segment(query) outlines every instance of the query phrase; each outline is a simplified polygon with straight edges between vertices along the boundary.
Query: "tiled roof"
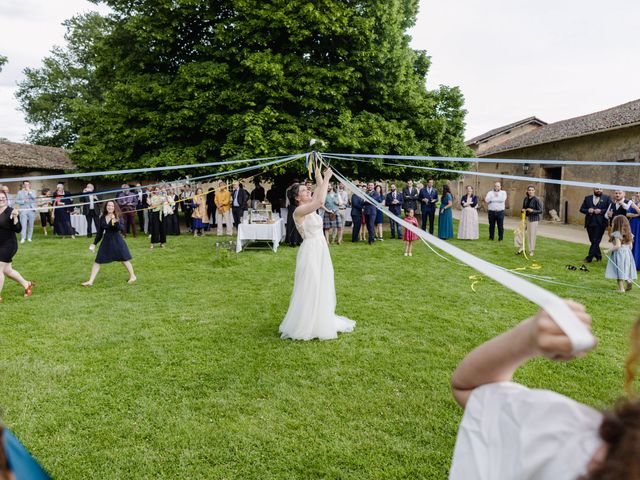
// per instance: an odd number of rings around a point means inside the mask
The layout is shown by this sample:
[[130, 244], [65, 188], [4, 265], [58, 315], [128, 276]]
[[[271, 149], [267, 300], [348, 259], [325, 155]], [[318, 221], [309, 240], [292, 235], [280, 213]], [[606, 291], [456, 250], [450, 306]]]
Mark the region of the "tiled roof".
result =
[[627, 127], [640, 124], [640, 99], [602, 111], [553, 123], [528, 132], [499, 144], [481, 153], [482, 157], [502, 152], [509, 151], [536, 145], [543, 144], [596, 133], [609, 130]]
[[492, 137], [513, 129], [519, 126], [531, 123], [536, 123], [543, 126], [548, 124], [534, 116], [532, 116], [491, 130], [485, 133], [466, 141], [465, 144], [469, 146], [480, 142], [488, 139]]
[[0, 142], [0, 167], [5, 167], [24, 168], [42, 170], [75, 170], [77, 166], [70, 160], [66, 151], [61, 148], [10, 142], [4, 140]]

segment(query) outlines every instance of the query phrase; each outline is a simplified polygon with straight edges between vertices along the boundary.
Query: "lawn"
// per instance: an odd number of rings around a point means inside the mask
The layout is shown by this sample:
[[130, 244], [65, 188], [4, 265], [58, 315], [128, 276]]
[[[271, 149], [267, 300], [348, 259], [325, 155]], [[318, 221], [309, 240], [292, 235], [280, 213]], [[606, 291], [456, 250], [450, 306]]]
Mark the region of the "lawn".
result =
[[[402, 257], [403, 242], [387, 239], [372, 246], [348, 243], [331, 247], [336, 277], [338, 312], [358, 321], [354, 332], [328, 342], [281, 341], [276, 333], [292, 292], [296, 250], [282, 246], [276, 255], [269, 251], [247, 251], [227, 259], [216, 258], [215, 237], [194, 238], [184, 235], [169, 238], [167, 248], [150, 251], [147, 238], [128, 239], [139, 282], [127, 286], [125, 268], [118, 264], [105, 266], [91, 289], [79, 285], [87, 279], [94, 255], [88, 251], [89, 240], [36, 237], [33, 244], [22, 245], [13, 265], [36, 284], [32, 298], [24, 299], [17, 284], [6, 280], [0, 321], [2, 421], [10, 427], [54, 477], [68, 479], [104, 478], [311, 479], [442, 479], [447, 474], [461, 412], [450, 396], [449, 379], [457, 363], [473, 347], [535, 312], [535, 306], [485, 278], [471, 289], [471, 269], [441, 259], [418, 242], [413, 257]], [[638, 309], [638, 289], [623, 295], [614, 292], [615, 282], [604, 279], [604, 264], [591, 264], [589, 273], [564, 269], [586, 255], [586, 246], [539, 237], [535, 260], [543, 269], [528, 272], [549, 275], [568, 285], [547, 285], [555, 293], [587, 304], [600, 345], [587, 358], [568, 363], [532, 362], [520, 371], [517, 379], [530, 386], [550, 388], [600, 408], [620, 396], [628, 330]], [[503, 244], [486, 240], [452, 243], [510, 269], [532, 264], [514, 255], [511, 233]]]

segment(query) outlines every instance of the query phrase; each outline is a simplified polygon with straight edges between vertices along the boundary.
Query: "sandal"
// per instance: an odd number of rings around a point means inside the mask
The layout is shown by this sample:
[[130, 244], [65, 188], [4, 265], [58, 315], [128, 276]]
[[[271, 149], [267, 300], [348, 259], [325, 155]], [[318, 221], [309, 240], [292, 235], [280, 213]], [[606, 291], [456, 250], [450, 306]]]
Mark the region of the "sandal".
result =
[[25, 298], [30, 297], [32, 293], [32, 289], [34, 285], [33, 282], [28, 282], [28, 286], [25, 288], [24, 292], [24, 296]]
[[582, 265], [579, 269], [580, 271], [589, 272], [588, 267], [587, 269], [586, 265]]
[[572, 265], [567, 265], [566, 268], [568, 270], [574, 271], [578, 268]]

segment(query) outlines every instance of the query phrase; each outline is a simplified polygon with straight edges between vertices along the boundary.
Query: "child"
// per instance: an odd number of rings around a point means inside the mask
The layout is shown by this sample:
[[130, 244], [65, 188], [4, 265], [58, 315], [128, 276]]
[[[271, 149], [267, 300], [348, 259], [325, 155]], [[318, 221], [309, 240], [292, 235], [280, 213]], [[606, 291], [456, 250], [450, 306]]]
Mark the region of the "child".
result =
[[624, 293], [632, 288], [632, 281], [637, 279], [637, 273], [634, 259], [632, 251], [633, 241], [633, 235], [631, 234], [630, 223], [624, 215], [615, 216], [612, 222], [612, 228], [610, 236], [610, 241], [613, 245], [608, 256], [608, 262], [605, 273], [605, 278], [616, 279], [618, 283], [618, 292]]
[[[640, 318], [634, 325], [632, 335], [632, 349], [626, 364], [625, 387], [631, 398], [618, 403], [614, 410], [603, 413], [552, 391], [527, 388], [511, 381], [513, 374], [520, 365], [533, 358], [541, 356], [556, 360], [572, 359], [572, 346], [569, 339], [543, 310], [525, 320], [511, 330], [485, 343], [466, 356], [453, 374], [452, 387], [455, 399], [465, 410], [458, 434], [449, 479], [575, 480], [640, 479], [640, 403], [634, 396], [632, 385], [640, 353]], [[582, 305], [567, 300], [568, 305], [589, 329], [592, 321]]]
[[[403, 237], [405, 248], [404, 256], [412, 256], [412, 242], [419, 239], [418, 235], [409, 230], [405, 227]], [[407, 216], [403, 219], [418, 228], [418, 222], [414, 215], [414, 209], [409, 208]]]

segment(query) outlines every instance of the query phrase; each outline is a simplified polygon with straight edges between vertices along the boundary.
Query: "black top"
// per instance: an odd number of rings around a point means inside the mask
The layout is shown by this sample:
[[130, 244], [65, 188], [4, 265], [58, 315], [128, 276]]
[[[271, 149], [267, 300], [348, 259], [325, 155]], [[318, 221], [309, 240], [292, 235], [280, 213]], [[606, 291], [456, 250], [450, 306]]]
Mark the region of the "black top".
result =
[[535, 196], [531, 197], [525, 196], [523, 203], [523, 209], [531, 208], [533, 210], [530, 212], [526, 212], [526, 218], [531, 222], [536, 222], [540, 220], [540, 216], [542, 213], [543, 209], [541, 201]]
[[[470, 203], [468, 206], [475, 208], [478, 204], [478, 199], [476, 195], [472, 195]], [[463, 197], [462, 195], [460, 202], [462, 207], [463, 202], [469, 202], [468, 195], [464, 195]]]
[[21, 231], [22, 228], [19, 220], [16, 224], [11, 217], [11, 212], [14, 210], [10, 207], [7, 207], [0, 215], [0, 262], [10, 263], [17, 252], [18, 248], [16, 233]]

